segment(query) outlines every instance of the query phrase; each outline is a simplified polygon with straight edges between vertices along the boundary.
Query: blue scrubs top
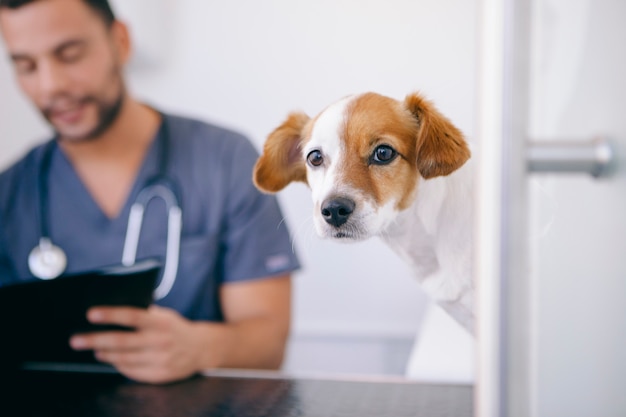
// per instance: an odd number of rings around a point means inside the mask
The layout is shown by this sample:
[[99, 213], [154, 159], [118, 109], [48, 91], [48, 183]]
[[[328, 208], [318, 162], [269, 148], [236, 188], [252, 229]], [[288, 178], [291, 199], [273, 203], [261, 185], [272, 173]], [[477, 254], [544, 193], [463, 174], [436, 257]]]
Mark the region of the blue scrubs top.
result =
[[[94, 201], [60, 148], [54, 144], [47, 181], [48, 190], [47, 219], [52, 242], [64, 250], [68, 259], [66, 273], [75, 273], [120, 263], [130, 208], [146, 181], [159, 173], [159, 166], [164, 126], [168, 131], [167, 175], [176, 183], [183, 215], [179, 267], [176, 281], [170, 293], [156, 303], [175, 309], [191, 320], [223, 320], [218, 295], [221, 284], [285, 274], [299, 267], [282, 214], [275, 197], [259, 193], [252, 183], [252, 169], [258, 154], [247, 138], [228, 130], [191, 119], [164, 114], [165, 121], [148, 151], [127, 202], [117, 218], [109, 219]], [[21, 160], [0, 175], [0, 286], [35, 279], [29, 271], [27, 259], [30, 252], [38, 243], [40, 236], [38, 179], [41, 172], [44, 144], [35, 148]], [[167, 215], [164, 202], [157, 198], [146, 207], [136, 258], [165, 257], [167, 229]]]

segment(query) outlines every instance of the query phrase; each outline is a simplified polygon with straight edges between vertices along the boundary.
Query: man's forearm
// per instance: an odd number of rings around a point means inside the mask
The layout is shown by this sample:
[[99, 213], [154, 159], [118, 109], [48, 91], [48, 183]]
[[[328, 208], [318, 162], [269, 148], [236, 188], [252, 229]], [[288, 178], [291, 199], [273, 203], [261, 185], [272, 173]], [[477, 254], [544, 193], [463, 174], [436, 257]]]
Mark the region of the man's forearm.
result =
[[205, 369], [222, 368], [278, 369], [282, 363], [285, 351], [285, 347], [289, 331], [289, 324], [267, 317], [252, 318], [233, 323], [220, 323], [198, 322], [194, 323], [198, 355], [197, 359], [198, 371]]

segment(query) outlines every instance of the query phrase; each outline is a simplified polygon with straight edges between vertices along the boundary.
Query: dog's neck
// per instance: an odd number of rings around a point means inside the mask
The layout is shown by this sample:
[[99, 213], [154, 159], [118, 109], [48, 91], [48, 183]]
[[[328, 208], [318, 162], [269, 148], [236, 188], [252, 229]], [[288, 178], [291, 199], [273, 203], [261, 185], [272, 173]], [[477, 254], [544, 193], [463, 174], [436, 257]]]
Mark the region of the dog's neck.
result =
[[448, 176], [418, 181], [416, 196], [410, 207], [400, 212], [395, 220], [380, 236], [393, 250], [411, 266], [423, 289], [453, 316], [467, 328], [471, 330], [473, 317], [473, 286], [471, 274], [472, 218], [473, 193], [471, 165], [469, 163]]
[[468, 245], [461, 246], [453, 245], [448, 249], [461, 251], [470, 244], [471, 236], [473, 193], [471, 165], [469, 162], [461, 168], [450, 175], [438, 177], [427, 180], [422, 179], [418, 182], [414, 200], [408, 208], [398, 213], [396, 218], [379, 236], [402, 257], [413, 264], [420, 264], [425, 252], [429, 250], [434, 254], [437, 247], [444, 246], [451, 241], [467, 241]]
[[420, 282], [439, 269], [439, 262], [435, 253], [436, 237], [437, 212], [443, 203], [445, 192], [444, 187], [432, 186], [437, 182], [441, 182], [439, 177], [428, 181], [422, 180], [419, 185], [420, 189], [412, 203], [408, 208], [398, 213], [396, 219], [382, 232], [380, 237], [402, 258], [411, 266]]

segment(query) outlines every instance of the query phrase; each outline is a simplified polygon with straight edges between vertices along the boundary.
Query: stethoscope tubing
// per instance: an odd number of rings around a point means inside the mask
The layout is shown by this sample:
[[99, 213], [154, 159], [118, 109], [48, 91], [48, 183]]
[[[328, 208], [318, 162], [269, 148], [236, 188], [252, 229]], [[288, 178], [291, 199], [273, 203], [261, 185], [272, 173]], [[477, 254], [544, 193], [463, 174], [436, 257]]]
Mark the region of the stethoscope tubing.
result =
[[[175, 192], [176, 188], [174, 181], [167, 177], [169, 134], [164, 116], [162, 115], [161, 139], [162, 143], [158, 175], [145, 183], [130, 209], [122, 256], [122, 265], [131, 266], [136, 262], [136, 258], [145, 210], [150, 202], [156, 198], [160, 198], [165, 202], [168, 220], [165, 262], [160, 282], [154, 292], [154, 298], [158, 300], [163, 298], [169, 293], [175, 282], [178, 269], [182, 228], [182, 211]], [[45, 146], [38, 179], [39, 215], [40, 230], [41, 236], [38, 243], [29, 255], [28, 262], [31, 273], [41, 279], [50, 279], [55, 278], [63, 273], [67, 264], [67, 258], [64, 251], [51, 242], [47, 218], [48, 204], [48, 190], [45, 182], [50, 171], [51, 159], [55, 144], [55, 139]]]
[[180, 239], [182, 228], [182, 211], [177, 203], [176, 197], [171, 188], [167, 186], [165, 180], [148, 186], [142, 189], [135, 203], [131, 206], [129, 216], [122, 256], [122, 264], [129, 267], [135, 263], [145, 209], [151, 200], [155, 198], [161, 198], [165, 202], [168, 215], [168, 225], [165, 262], [160, 283], [154, 293], [155, 300], [161, 299], [169, 293], [175, 281], [179, 262], [180, 244]]

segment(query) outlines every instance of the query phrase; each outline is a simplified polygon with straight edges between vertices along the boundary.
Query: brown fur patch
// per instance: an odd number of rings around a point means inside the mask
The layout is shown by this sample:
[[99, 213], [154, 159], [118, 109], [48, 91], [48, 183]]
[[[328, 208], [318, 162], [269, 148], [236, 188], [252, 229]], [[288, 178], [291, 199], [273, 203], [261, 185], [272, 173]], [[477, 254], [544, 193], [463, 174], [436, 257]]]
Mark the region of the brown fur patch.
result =
[[[343, 131], [343, 137], [346, 153], [345, 164], [341, 171], [339, 179], [373, 197], [377, 204], [381, 205], [393, 199], [397, 200], [398, 209], [406, 208], [411, 202], [418, 178], [416, 162], [416, 142], [418, 126], [411, 114], [396, 100], [373, 93], [368, 93], [356, 98], [347, 108], [346, 122]], [[371, 165], [370, 160], [376, 147], [384, 144], [389, 145], [399, 153], [398, 157], [388, 165]]]
[[255, 164], [253, 175], [253, 181], [256, 187], [265, 193], [274, 193], [281, 190], [293, 181], [306, 182], [306, 165], [300, 154], [305, 131], [310, 131], [310, 119], [305, 113], [291, 113], [286, 120], [269, 135], [264, 145], [262, 154]]
[[446, 117], [437, 110], [431, 102], [416, 94], [406, 96], [405, 105], [418, 121], [419, 127], [417, 142], [417, 160], [418, 168], [422, 176], [427, 179], [439, 176], [448, 175], [463, 165], [470, 157], [470, 152], [463, 135]]

